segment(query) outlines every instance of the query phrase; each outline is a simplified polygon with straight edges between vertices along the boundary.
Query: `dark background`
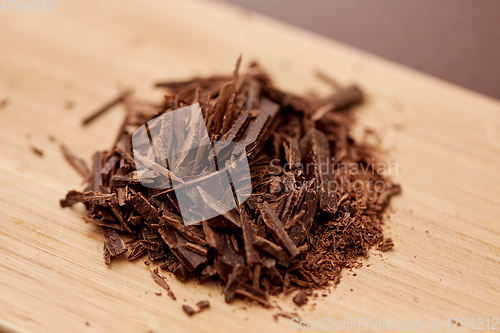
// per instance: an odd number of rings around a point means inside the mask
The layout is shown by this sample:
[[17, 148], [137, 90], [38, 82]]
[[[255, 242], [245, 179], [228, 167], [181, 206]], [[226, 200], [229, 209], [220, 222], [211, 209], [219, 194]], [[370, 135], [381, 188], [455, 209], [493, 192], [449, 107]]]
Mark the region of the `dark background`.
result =
[[495, 98], [500, 99], [500, 0], [223, 0], [299, 26], [436, 76]]

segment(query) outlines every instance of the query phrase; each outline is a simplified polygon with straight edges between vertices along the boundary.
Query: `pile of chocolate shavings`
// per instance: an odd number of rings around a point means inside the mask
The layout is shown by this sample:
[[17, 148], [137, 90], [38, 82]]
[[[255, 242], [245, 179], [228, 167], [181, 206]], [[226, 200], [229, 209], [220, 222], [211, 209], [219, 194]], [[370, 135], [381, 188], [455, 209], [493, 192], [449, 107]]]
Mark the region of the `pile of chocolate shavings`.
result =
[[[237, 297], [253, 300], [269, 307], [268, 296], [302, 290], [294, 299], [299, 306], [305, 304], [311, 291], [339, 283], [342, 268], [360, 267], [359, 256], [367, 256], [370, 247], [375, 246], [384, 251], [394, 246], [391, 239], [384, 239], [381, 227], [382, 215], [392, 196], [400, 192], [400, 188], [370, 167], [373, 160], [373, 149], [355, 142], [349, 134], [352, 121], [347, 111], [352, 105], [362, 102], [363, 94], [357, 86], [337, 89], [327, 98], [305, 98], [279, 90], [256, 64], [252, 64], [246, 74], [238, 75], [239, 62], [233, 75], [208, 77], [175, 82], [161, 82], [156, 85], [169, 91], [163, 103], [158, 104], [137, 100], [128, 90], [83, 121], [85, 126], [117, 103], [124, 103], [126, 115], [111, 150], [94, 153], [91, 168], [62, 145], [64, 156], [83, 177], [87, 185], [83, 191], [70, 191], [60, 203], [63, 208], [82, 202], [89, 209], [84, 221], [99, 226], [104, 239], [104, 258], [106, 265], [114, 258], [128, 251], [128, 260], [137, 260], [146, 256], [163, 270], [172, 273], [182, 281], [215, 279], [223, 282], [226, 303]], [[130, 138], [136, 129], [155, 117], [199, 102], [212, 141], [219, 140], [238, 141], [245, 146], [251, 174], [252, 194], [248, 200], [232, 211], [196, 225], [184, 226], [174, 192], [142, 187], [136, 173]], [[354, 186], [341, 186], [331, 193], [316, 185], [331, 181], [364, 184], [363, 192]], [[174, 295], [164, 278], [158, 274], [158, 269], [151, 268], [154, 279], [175, 300]], [[300, 168], [300, 163], [328, 164], [330, 172]], [[363, 165], [371, 171], [367, 174], [352, 172], [354, 167]], [[384, 191], [374, 191], [373, 184], [378, 181], [385, 183]], [[204, 203], [217, 210], [218, 201], [211, 198]], [[127, 245], [119, 235], [132, 235], [132, 241]]]

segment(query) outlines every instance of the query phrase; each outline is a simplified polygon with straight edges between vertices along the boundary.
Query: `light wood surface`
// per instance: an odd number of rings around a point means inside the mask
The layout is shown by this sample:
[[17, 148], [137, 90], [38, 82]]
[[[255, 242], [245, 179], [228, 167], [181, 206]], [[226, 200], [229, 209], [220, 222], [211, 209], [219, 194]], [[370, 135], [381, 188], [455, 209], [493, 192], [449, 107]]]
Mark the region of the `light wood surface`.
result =
[[[280, 311], [238, 301], [228, 306], [215, 285], [184, 284], [166, 276], [179, 301], [153, 294], [159, 290], [144, 263], [114, 260], [109, 268], [102, 261], [102, 238], [96, 228], [81, 221], [82, 208], [60, 209], [58, 202], [69, 189], [80, 189], [80, 177], [63, 159], [57, 144], [48, 140], [51, 135], [88, 159], [95, 150], [109, 148], [124, 113], [118, 107], [87, 128], [81, 128], [81, 118], [113, 96], [122, 87], [134, 87], [139, 97], [160, 98], [162, 93], [151, 88], [154, 80], [184, 78], [191, 75], [230, 72], [240, 52], [247, 61], [257, 59], [268, 69], [279, 86], [299, 93], [328, 91], [326, 86], [315, 79], [314, 71], [319, 68], [345, 84], [357, 81], [366, 91], [369, 99], [358, 111], [357, 137], [361, 137], [364, 127], [376, 130], [386, 151], [385, 161], [399, 164], [392, 177], [403, 186], [403, 194], [393, 200], [386, 222], [386, 233], [395, 240], [396, 248], [379, 256], [375, 250], [355, 276], [346, 270], [339, 286], [325, 297], [314, 298], [298, 312], [303, 320], [367, 318], [373, 321], [424, 321], [426, 331], [430, 320], [440, 319], [441, 330], [448, 318], [500, 318], [500, 102], [491, 99], [318, 36], [217, 2], [190, 0], [163, 1], [103, 0], [99, 2], [55, 0], [54, 12], [0, 11], [0, 100], [7, 97], [10, 103], [0, 110], [0, 332], [278, 332], [291, 330], [290, 319], [273, 320], [272, 315]], [[209, 298], [212, 309], [189, 319], [182, 311], [181, 305], [194, 303]], [[289, 297], [272, 298], [287, 312], [296, 308]], [[44, 151], [44, 157], [37, 157], [29, 148], [31, 144]], [[72, 111], [65, 107], [66, 101], [75, 102]]]

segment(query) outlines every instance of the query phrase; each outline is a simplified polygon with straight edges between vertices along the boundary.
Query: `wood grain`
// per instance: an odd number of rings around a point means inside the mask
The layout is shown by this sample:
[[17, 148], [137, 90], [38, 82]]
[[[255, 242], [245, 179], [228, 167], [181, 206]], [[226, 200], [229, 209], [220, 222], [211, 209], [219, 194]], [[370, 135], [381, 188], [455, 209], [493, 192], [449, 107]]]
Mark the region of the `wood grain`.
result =
[[[314, 91], [320, 94], [328, 89], [312, 75], [317, 68], [347, 84], [355, 81], [367, 91], [368, 100], [358, 111], [357, 138], [362, 136], [364, 127], [373, 129], [380, 135], [386, 162], [398, 162], [392, 177], [403, 185], [403, 194], [394, 200], [387, 219], [387, 234], [395, 239], [396, 247], [381, 257], [375, 251], [354, 276], [346, 270], [341, 284], [326, 297], [319, 297], [298, 311], [303, 320], [367, 318], [373, 321], [424, 321], [427, 331], [429, 319], [440, 319], [441, 329], [447, 318], [491, 318], [500, 316], [500, 203], [500, 106], [499, 102], [310, 33], [216, 2], [196, 0], [155, 1], [105, 0], [95, 3], [71, 0], [56, 1], [53, 12], [0, 11], [0, 100], [7, 97], [10, 103], [0, 111], [0, 331], [27, 332], [187, 332], [289, 331], [289, 319], [272, 320], [277, 308], [269, 310], [240, 301], [227, 305], [216, 285], [184, 284], [167, 275], [178, 302], [153, 294], [159, 290], [144, 263], [119, 260], [106, 267], [102, 259], [102, 238], [96, 227], [81, 221], [82, 208], [61, 209], [57, 202], [70, 189], [80, 189], [79, 176], [64, 160], [57, 144], [49, 140], [50, 134], [88, 160], [95, 149], [109, 149], [124, 112], [118, 108], [82, 129], [81, 119], [125, 87], [134, 87], [140, 97], [161, 98], [161, 92], [151, 88], [157, 79], [176, 79], [198, 74], [230, 73], [240, 52], [246, 60], [257, 59], [268, 69], [279, 86], [300, 93]], [[206, 299], [211, 301], [211, 309], [191, 318], [186, 317], [180, 306]], [[286, 312], [295, 309], [290, 297], [273, 298]], [[44, 158], [31, 153], [30, 144], [44, 150]], [[66, 101], [74, 102], [74, 109], [66, 109]]]

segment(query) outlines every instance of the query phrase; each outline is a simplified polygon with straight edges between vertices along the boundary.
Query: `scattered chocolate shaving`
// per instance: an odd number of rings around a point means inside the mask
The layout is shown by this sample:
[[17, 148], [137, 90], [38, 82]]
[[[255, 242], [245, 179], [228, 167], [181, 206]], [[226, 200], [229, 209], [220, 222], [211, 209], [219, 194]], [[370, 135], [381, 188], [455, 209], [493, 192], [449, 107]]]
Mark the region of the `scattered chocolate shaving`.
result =
[[127, 247], [116, 231], [112, 229], [105, 227], [101, 227], [101, 231], [103, 235], [104, 239], [105, 248], [109, 253], [111, 257], [115, 257], [127, 251]]
[[290, 239], [288, 235], [284, 230], [281, 222], [278, 217], [266, 201], [261, 204], [258, 204], [258, 207], [262, 215], [262, 219], [276, 239], [280, 244], [285, 251], [290, 257], [294, 257], [298, 255], [299, 251], [295, 245]]
[[[320, 75], [334, 90], [331, 95], [324, 98], [304, 97], [282, 91], [273, 85], [267, 74], [254, 62], [246, 73], [239, 73], [239, 61], [233, 74], [158, 83], [157, 87], [168, 90], [162, 103], [154, 103], [137, 99], [127, 90], [86, 118], [83, 124], [88, 124], [118, 103], [124, 102], [126, 114], [110, 150], [94, 153], [91, 168], [62, 144], [61, 150], [65, 158], [81, 175], [85, 183], [83, 191], [69, 191], [60, 204], [64, 208], [81, 202], [88, 210], [83, 220], [100, 228], [104, 238], [103, 256], [106, 264], [129, 248], [128, 260], [135, 260], [144, 256], [155, 281], [175, 299], [169, 285], [158, 273], [157, 265], [182, 281], [197, 279], [202, 282], [210, 279], [223, 282], [225, 302], [230, 302], [237, 297], [254, 301], [269, 308], [269, 295], [297, 293], [292, 300], [301, 307], [314, 290], [322, 289], [340, 282], [342, 268], [360, 268], [360, 256], [367, 256], [371, 246], [385, 252], [394, 246], [392, 240], [383, 236], [383, 214], [393, 196], [401, 192], [401, 187], [376, 171], [373, 162], [377, 151], [369, 145], [355, 141], [349, 133], [353, 122], [351, 107], [363, 101], [363, 94], [357, 86], [341, 87], [333, 79]], [[165, 166], [132, 150], [132, 133], [156, 117], [197, 102], [200, 106], [209, 137], [201, 147], [183, 152], [167, 160]], [[222, 141], [236, 141], [244, 147], [249, 165], [251, 181], [251, 196], [242, 204], [238, 200], [230, 211], [226, 208], [242, 178], [232, 178], [233, 187], [223, 189], [219, 178], [229, 172], [227, 167], [206, 166], [205, 160], [210, 153], [209, 142]], [[183, 129], [173, 128], [173, 122], [163, 121], [155, 131], [159, 132], [153, 148], [163, 154], [193, 144], [200, 138], [199, 128], [189, 123]], [[191, 189], [196, 192], [190, 209], [201, 217], [209, 211], [220, 215], [192, 225], [185, 225], [176, 192]], [[159, 175], [178, 184], [161, 188], [145, 187], [141, 182], [153, 181]], [[135, 160], [144, 164], [152, 172], [145, 177], [136, 168]], [[197, 312], [186, 304], [183, 309], [189, 316]], [[119, 237], [124, 233], [132, 239], [127, 245]], [[208, 300], [197, 304], [200, 310], [208, 308]], [[223, 152], [223, 145], [217, 142], [213, 150]], [[218, 155], [210, 162], [219, 162], [222, 155]], [[196, 204], [203, 204], [203, 211], [196, 210]], [[290, 314], [280, 313], [276, 315], [290, 318]]]
[[86, 162], [82, 159], [74, 155], [69, 149], [69, 148], [62, 144], [61, 145], [60, 147], [64, 157], [75, 170], [78, 171], [83, 178], [86, 179], [90, 176], [90, 170]]
[[172, 271], [175, 276], [180, 280], [184, 282], [185, 282], [192, 278], [193, 277], [193, 273], [188, 270], [183, 264], [179, 263], [178, 263], [175, 269]]
[[44, 152], [41, 149], [34, 146], [31, 146], [30, 148], [32, 152], [36, 155], [40, 157], [43, 157], [44, 156]]
[[87, 125], [100, 116], [116, 105], [124, 101], [130, 93], [130, 92], [131, 91], [127, 90], [123, 92], [122, 92], [116, 97], [104, 105], [93, 113], [84, 118], [82, 122], [83, 125]]
[[194, 316], [192, 315], [196, 314], [196, 312], [193, 308], [188, 305], [182, 305], [182, 308], [185, 313], [189, 316]]
[[301, 306], [307, 303], [308, 299], [307, 300], [307, 295], [305, 291], [301, 290], [293, 297], [293, 302], [299, 306]]
[[392, 239], [390, 238], [386, 238], [385, 240], [380, 243], [377, 247], [377, 249], [383, 252], [385, 252], [394, 247], [394, 244]]
[[256, 236], [254, 241], [252, 243], [254, 247], [259, 249], [271, 255], [277, 259], [280, 260], [286, 260], [286, 255], [284, 251], [281, 247], [266, 239], [258, 236]]
[[205, 301], [200, 301], [197, 303], [195, 304], [198, 306], [200, 310], [199, 312], [201, 312], [201, 311], [209, 308], [210, 306], [210, 305], [208, 300], [203, 300]]
[[169, 297], [173, 299], [175, 302], [176, 298], [166, 280], [158, 274], [158, 268], [156, 268], [151, 270], [151, 273], [155, 282], [160, 286], [167, 291]]
[[291, 320], [298, 317], [296, 314], [289, 313], [285, 312], [279, 312], [281, 313], [274, 314], [273, 317], [275, 321], [278, 321], [278, 318], [281, 317], [286, 318]]
[[355, 85], [345, 88], [341, 88], [329, 97], [323, 99], [321, 103], [323, 104], [320, 108], [315, 111], [311, 118], [314, 122], [320, 119], [328, 112], [341, 110], [349, 106], [362, 102], [363, 98], [363, 94], [361, 90], [356, 86]]
[[249, 222], [248, 215], [245, 210], [242, 206], [239, 207], [240, 219], [241, 223], [244, 242], [246, 261], [248, 265], [252, 266], [257, 264], [261, 264], [261, 259], [255, 249], [253, 245], [254, 245], [254, 232]]

